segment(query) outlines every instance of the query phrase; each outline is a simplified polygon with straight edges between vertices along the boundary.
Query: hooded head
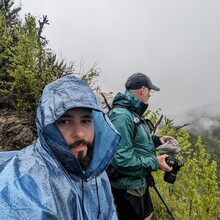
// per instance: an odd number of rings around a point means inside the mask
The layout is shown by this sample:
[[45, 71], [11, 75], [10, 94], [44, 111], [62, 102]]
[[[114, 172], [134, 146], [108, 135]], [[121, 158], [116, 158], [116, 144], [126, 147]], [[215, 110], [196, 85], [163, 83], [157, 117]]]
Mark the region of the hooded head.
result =
[[[105, 115], [99, 101], [97, 100], [89, 86], [83, 81], [73, 76], [65, 76], [47, 85], [44, 90], [37, 110], [37, 125], [39, 137], [42, 146], [51, 152], [52, 156], [62, 164], [68, 171], [87, 178], [92, 175], [96, 175], [101, 172], [106, 168], [118, 146], [120, 139], [119, 135], [114, 128], [111, 123]], [[92, 144], [92, 159], [90, 164], [87, 169], [83, 172], [76, 155], [71, 148], [74, 148], [76, 143], [72, 143], [68, 141], [62, 130], [57, 122], [66, 123], [62, 119], [72, 114], [73, 112], [82, 115], [86, 112], [87, 117], [91, 116], [93, 127], [94, 125], [93, 134], [94, 136]], [[79, 143], [82, 145], [86, 145], [88, 143]]]

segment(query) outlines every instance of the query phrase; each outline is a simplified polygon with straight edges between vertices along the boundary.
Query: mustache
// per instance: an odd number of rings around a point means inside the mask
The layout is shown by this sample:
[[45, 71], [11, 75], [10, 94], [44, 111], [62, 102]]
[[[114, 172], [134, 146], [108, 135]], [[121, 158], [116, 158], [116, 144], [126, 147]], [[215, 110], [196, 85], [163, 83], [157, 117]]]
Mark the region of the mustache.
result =
[[84, 145], [88, 147], [88, 148], [92, 147], [92, 143], [87, 141], [83, 139], [82, 140], [78, 140], [69, 145], [69, 147], [70, 149], [76, 147], [80, 145]]

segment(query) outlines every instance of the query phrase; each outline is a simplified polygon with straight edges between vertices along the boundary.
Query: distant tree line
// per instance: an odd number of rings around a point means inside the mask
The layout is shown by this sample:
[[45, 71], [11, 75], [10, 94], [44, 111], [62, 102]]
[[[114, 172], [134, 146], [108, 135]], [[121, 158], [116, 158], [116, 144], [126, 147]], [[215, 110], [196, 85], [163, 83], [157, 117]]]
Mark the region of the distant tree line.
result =
[[[35, 17], [29, 14], [25, 16], [24, 23], [19, 17], [20, 7], [14, 7], [14, 2], [11, 0], [0, 0], [0, 95], [9, 95], [12, 101], [10, 106], [19, 111], [35, 111], [41, 93], [44, 86], [53, 80], [63, 76], [74, 72], [73, 64], [67, 64], [64, 59], [59, 60], [52, 50], [48, 48], [48, 40], [43, 35], [44, 28], [49, 24], [47, 16], [43, 16], [43, 18], [37, 21]], [[163, 180], [164, 172], [160, 171], [154, 173], [155, 182], [158, 188], [177, 219], [186, 220], [190, 219], [195, 220], [203, 220], [220, 219], [220, 191], [217, 180], [217, 164], [207, 152], [202, 139], [200, 136], [194, 137], [195, 143], [190, 142], [190, 134], [182, 127], [175, 127], [173, 120], [167, 120], [164, 124], [161, 115], [159, 111], [153, 112], [149, 111], [145, 114], [153, 123], [156, 128], [153, 132], [162, 135], [172, 135], [178, 140], [180, 149], [179, 159], [183, 161], [184, 165], [178, 173], [174, 185], [168, 183]], [[157, 219], [166, 220], [171, 218], [155, 191], [151, 188], [152, 196]], [[98, 72], [92, 69], [87, 73], [80, 76], [92, 86], [94, 78], [98, 76]]]

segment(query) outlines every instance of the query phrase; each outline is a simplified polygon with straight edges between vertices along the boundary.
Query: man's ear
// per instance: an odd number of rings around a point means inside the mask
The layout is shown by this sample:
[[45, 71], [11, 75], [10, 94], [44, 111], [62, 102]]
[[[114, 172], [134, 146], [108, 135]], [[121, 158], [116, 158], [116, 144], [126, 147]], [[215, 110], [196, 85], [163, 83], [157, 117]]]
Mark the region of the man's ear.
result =
[[140, 93], [142, 96], [145, 92], [145, 87], [143, 85], [140, 89]]

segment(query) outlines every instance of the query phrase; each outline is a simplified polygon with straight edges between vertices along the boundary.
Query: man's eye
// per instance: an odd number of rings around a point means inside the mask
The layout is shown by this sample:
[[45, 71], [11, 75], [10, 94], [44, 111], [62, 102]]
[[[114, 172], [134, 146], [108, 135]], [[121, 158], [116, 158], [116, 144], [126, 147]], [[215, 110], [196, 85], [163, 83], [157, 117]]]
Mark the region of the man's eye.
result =
[[71, 125], [71, 121], [69, 120], [61, 119], [63, 120], [58, 120], [57, 122], [58, 126], [70, 126]]
[[67, 120], [59, 120], [58, 123], [61, 124], [66, 124], [70, 122]]
[[92, 119], [86, 119], [82, 120], [83, 123], [86, 124], [92, 123]]

